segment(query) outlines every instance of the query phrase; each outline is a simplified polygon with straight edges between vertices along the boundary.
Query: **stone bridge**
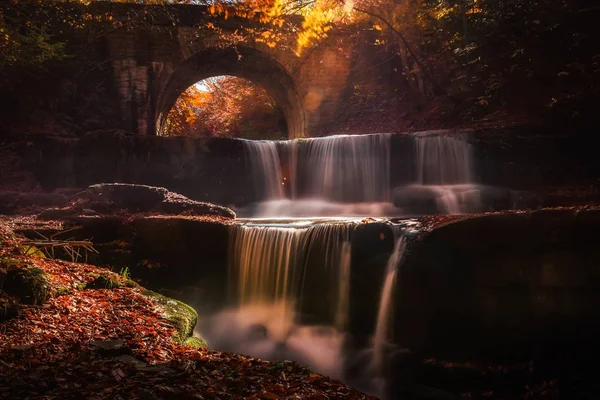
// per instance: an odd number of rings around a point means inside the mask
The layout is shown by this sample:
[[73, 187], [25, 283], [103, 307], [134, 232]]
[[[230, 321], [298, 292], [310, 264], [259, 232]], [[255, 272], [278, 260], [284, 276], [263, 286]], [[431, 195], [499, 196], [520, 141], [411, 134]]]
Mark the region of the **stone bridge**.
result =
[[[290, 138], [309, 136], [332, 121], [348, 82], [351, 61], [352, 49], [341, 37], [332, 36], [323, 43], [299, 56], [294, 53], [295, 43], [290, 41], [271, 48], [263, 43], [249, 40], [237, 44], [224, 40], [217, 30], [231, 34], [253, 22], [239, 18], [215, 18], [205, 6], [182, 5], [156, 6], [102, 2], [91, 4], [92, 15], [110, 13], [116, 19], [130, 18], [131, 13], [151, 15], [142, 28], [117, 29], [106, 34], [106, 52], [111, 64], [121, 115], [121, 128], [142, 134], [154, 135], [160, 132], [169, 111], [180, 94], [189, 86], [203, 79], [220, 75], [232, 75], [247, 79], [267, 90], [281, 108], [285, 117]], [[205, 28], [206, 21], [211, 21], [218, 29]]]

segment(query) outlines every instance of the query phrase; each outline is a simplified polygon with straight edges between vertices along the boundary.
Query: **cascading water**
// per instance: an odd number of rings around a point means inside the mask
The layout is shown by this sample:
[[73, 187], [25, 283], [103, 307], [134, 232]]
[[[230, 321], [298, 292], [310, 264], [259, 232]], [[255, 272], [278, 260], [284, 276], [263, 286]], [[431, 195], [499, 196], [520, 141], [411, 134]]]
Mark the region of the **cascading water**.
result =
[[[244, 353], [268, 359], [292, 359], [307, 364], [328, 375], [341, 377], [343, 364], [342, 349], [344, 335], [341, 331], [346, 325], [348, 317], [351, 248], [350, 238], [355, 222], [346, 223], [269, 225], [248, 224], [230, 226], [230, 261], [229, 272], [233, 282], [231, 288], [235, 299], [236, 307], [212, 318], [202, 332], [217, 348]], [[318, 323], [308, 325], [302, 321], [315, 321]]]
[[349, 309], [350, 293], [350, 283], [351, 261], [351, 243], [347, 241], [342, 244], [342, 245], [338, 270], [339, 270], [339, 281], [337, 306], [335, 315], [334, 326], [340, 331], [344, 331], [347, 327]]
[[285, 327], [289, 325], [286, 314], [290, 314], [298, 294], [302, 273], [296, 266], [296, 261], [302, 253], [300, 243], [304, 230], [291, 228], [256, 226], [248, 226], [242, 225], [231, 228], [230, 249], [230, 276], [237, 277], [232, 288], [237, 295], [237, 301], [240, 306], [251, 306], [256, 307], [277, 304], [273, 309], [280, 315], [275, 320], [279, 321], [278, 327], [273, 327], [271, 333], [283, 339], [287, 333]]
[[345, 217], [368, 216], [397, 216], [417, 213], [423, 210], [452, 214], [479, 211], [481, 202], [481, 187], [473, 183], [473, 158], [471, 145], [461, 136], [452, 136], [435, 133], [414, 134], [414, 163], [416, 170], [415, 183], [396, 188], [392, 199], [391, 193], [391, 134], [345, 135], [274, 142], [270, 141], [244, 141], [253, 169], [253, 179], [259, 201], [240, 213], [257, 217], [274, 217], [283, 218], [338, 216]]
[[340, 202], [380, 202], [389, 200], [390, 172], [390, 150], [391, 134], [371, 134], [369, 135], [340, 135], [296, 141], [292, 141], [289, 149], [296, 155], [290, 158], [295, 164], [290, 168], [296, 175], [291, 179], [295, 187], [294, 191], [298, 197], [317, 198]]
[[[291, 359], [309, 365], [319, 372], [334, 377], [354, 380], [372, 392], [385, 397], [388, 368], [393, 352], [394, 303], [401, 278], [399, 269], [411, 229], [408, 221], [381, 224], [383, 229], [361, 226], [376, 220], [371, 218], [360, 221], [348, 217], [392, 216], [438, 212], [456, 214], [479, 209], [481, 189], [473, 183], [472, 148], [462, 137], [427, 133], [395, 141], [395, 146], [405, 146], [397, 152], [408, 160], [400, 162], [392, 156], [392, 134], [332, 137], [283, 141], [243, 141], [252, 167], [252, 176], [258, 202], [241, 212], [252, 217], [230, 226], [229, 245], [229, 274], [233, 307], [210, 318], [202, 318], [201, 332], [212, 347], [275, 360]], [[407, 168], [400, 180], [404, 184], [391, 190], [392, 166], [412, 164], [415, 168]], [[393, 232], [393, 251], [389, 257], [381, 282], [375, 275], [392, 247], [389, 229]], [[373, 326], [362, 324], [363, 316], [375, 321]], [[350, 334], [355, 335], [356, 343], [345, 338]], [[378, 284], [380, 288], [378, 301], [374, 295]], [[333, 217], [326, 220], [313, 217]]]
[[250, 161], [256, 194], [259, 199], [270, 199], [268, 200], [280, 199], [284, 197], [283, 178], [281, 168], [281, 163], [275, 142], [266, 140], [260, 141], [244, 140], [245, 147], [247, 156]]
[[472, 150], [470, 145], [463, 139], [445, 135], [422, 135], [415, 135], [417, 159], [417, 182], [422, 185], [446, 185], [472, 182]]
[[[393, 319], [393, 301], [399, 275], [399, 270], [398, 268], [406, 247], [406, 238], [399, 232], [395, 232], [395, 242], [393, 251], [387, 263], [385, 279], [382, 287], [377, 315], [377, 319], [373, 342], [373, 354], [370, 365], [370, 373], [381, 379], [385, 374], [385, 360], [386, 348], [391, 339], [390, 330], [390, 323]], [[381, 386], [377, 391], [382, 392]]]
[[[265, 194], [259, 199], [263, 200], [255, 205], [250, 214], [256, 217], [278, 217], [353, 216], [390, 215], [397, 211], [390, 202], [390, 158], [391, 134], [370, 134], [353, 136], [341, 135], [318, 138], [275, 142], [266, 142], [256, 145], [250, 141], [245, 141], [252, 149], [246, 153], [251, 157], [258, 157], [250, 161], [257, 166], [253, 173], [255, 184], [261, 188], [265, 186], [263, 182], [266, 178], [274, 180], [268, 187], [273, 189], [279, 184], [279, 195]], [[281, 175], [281, 166], [273, 166], [274, 152], [280, 150], [276, 160], [282, 160], [288, 176]], [[285, 199], [282, 183], [290, 185], [289, 197]]]
[[232, 226], [230, 240], [230, 276], [236, 277], [233, 291], [240, 306], [281, 303], [291, 307], [298, 306], [310, 307], [311, 303], [307, 296], [314, 296], [314, 293], [306, 294], [302, 292], [306, 280], [311, 280], [314, 284], [322, 284], [324, 289], [336, 288], [325, 294], [338, 293], [332, 297], [324, 299], [332, 306], [318, 312], [327, 316], [329, 320], [338, 319], [344, 321], [340, 310], [347, 307], [347, 298], [350, 255], [349, 241], [351, 230], [355, 223], [346, 221], [345, 223], [307, 224], [298, 226], [264, 225], [252, 224]]
[[472, 163], [473, 158], [471, 145], [462, 137], [434, 134], [417, 134], [415, 138], [416, 147], [417, 183], [403, 188], [399, 188], [395, 190], [396, 204], [402, 202], [407, 203], [418, 201], [422, 203], [433, 200], [438, 212], [449, 214], [457, 214], [476, 211], [480, 208], [481, 198], [480, 188], [473, 183]]

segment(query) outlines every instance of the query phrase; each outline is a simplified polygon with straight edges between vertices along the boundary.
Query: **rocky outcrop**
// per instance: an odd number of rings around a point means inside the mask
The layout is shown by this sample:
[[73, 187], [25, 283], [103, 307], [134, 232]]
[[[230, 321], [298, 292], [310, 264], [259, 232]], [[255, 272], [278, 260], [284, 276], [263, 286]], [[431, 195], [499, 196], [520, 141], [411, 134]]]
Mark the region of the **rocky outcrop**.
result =
[[235, 213], [228, 208], [213, 204], [191, 200], [182, 195], [170, 192], [166, 188], [142, 185], [110, 183], [92, 185], [74, 196], [73, 203], [67, 207], [46, 209], [38, 217], [43, 220], [56, 219], [63, 219], [79, 215], [115, 214], [119, 212], [200, 215], [214, 216], [228, 218], [235, 218]]
[[402, 268], [397, 309], [397, 342], [407, 347], [433, 353], [440, 357], [479, 355], [487, 352], [498, 355], [530, 354], [544, 346], [552, 346], [563, 342], [582, 343], [600, 332], [600, 324], [596, 316], [600, 303], [600, 251], [597, 246], [597, 231], [600, 227], [600, 210], [545, 209], [532, 212], [518, 212], [477, 216], [448, 222], [439, 226], [410, 244]]
[[[225, 300], [227, 283], [228, 236], [227, 219], [218, 219], [193, 216], [183, 216], [127, 214], [123, 215], [82, 215], [65, 218], [62, 228], [22, 228], [17, 231], [31, 239], [39, 239], [40, 233], [48, 237], [76, 240], [92, 240], [94, 248], [99, 252], [82, 255], [89, 263], [101, 266], [110, 266], [114, 271], [125, 270], [138, 282], [150, 289], [180, 293], [184, 287], [190, 299], [205, 306], [216, 305]], [[56, 247], [55, 256], [71, 262], [71, 256]], [[89, 283], [94, 287], [103, 287], [112, 285], [103, 279]]]

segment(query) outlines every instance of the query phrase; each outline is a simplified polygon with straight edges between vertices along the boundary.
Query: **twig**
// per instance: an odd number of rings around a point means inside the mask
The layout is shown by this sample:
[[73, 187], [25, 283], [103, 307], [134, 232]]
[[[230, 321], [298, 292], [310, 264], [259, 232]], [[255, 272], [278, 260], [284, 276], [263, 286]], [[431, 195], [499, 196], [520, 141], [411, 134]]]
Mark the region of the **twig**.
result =
[[25, 247], [25, 251], [26, 255], [32, 248], [39, 248], [47, 257], [52, 259], [55, 258], [55, 248], [62, 248], [71, 258], [72, 262], [76, 262], [81, 256], [80, 249], [83, 249], [86, 261], [87, 261], [88, 253], [100, 254], [94, 247], [91, 240], [55, 239], [55, 236], [71, 231], [70, 230], [59, 232], [54, 234], [48, 238], [36, 231], [33, 231], [42, 239], [20, 241], [20, 244]]

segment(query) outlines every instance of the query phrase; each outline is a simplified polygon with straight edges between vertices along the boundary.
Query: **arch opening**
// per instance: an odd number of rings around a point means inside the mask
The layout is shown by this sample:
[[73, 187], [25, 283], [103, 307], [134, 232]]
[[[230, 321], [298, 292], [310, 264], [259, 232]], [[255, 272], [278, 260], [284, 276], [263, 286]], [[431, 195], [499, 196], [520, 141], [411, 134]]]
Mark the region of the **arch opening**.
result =
[[268, 139], [273, 140], [284, 139], [288, 137], [286, 120], [281, 108], [265, 89], [245, 79], [229, 75], [224, 75], [205, 79], [187, 88], [177, 99], [174, 105], [168, 113], [162, 129], [158, 134], [162, 136], [227, 137], [233, 137], [249, 139]]
[[293, 78], [283, 66], [263, 52], [251, 48], [238, 46], [229, 48], [219, 49], [213, 48], [204, 50], [192, 56], [175, 68], [158, 99], [156, 117], [157, 124], [156, 128], [157, 134], [164, 134], [168, 129], [168, 118], [170, 110], [175, 106], [178, 98], [197, 83], [214, 77], [231, 76], [248, 81], [254, 85], [263, 88], [276, 104], [285, 122], [283, 130], [287, 132], [287, 138], [305, 137], [305, 115], [302, 98], [298, 88]]

